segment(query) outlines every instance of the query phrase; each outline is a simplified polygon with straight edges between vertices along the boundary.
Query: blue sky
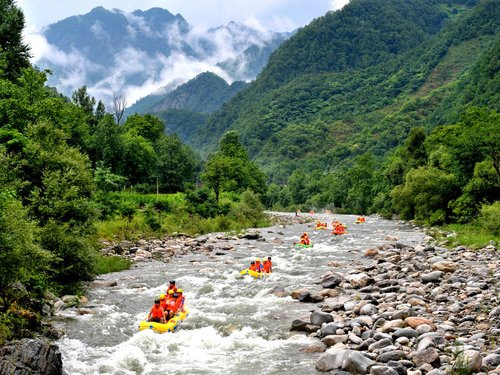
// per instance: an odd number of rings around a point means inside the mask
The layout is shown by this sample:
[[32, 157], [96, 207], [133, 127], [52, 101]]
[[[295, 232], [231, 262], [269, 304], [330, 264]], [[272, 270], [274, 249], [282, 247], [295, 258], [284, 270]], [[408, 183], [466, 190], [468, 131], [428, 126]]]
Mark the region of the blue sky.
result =
[[73, 15], [88, 13], [93, 7], [102, 6], [108, 9], [117, 8], [128, 12], [138, 9], [145, 10], [154, 7], [162, 7], [175, 14], [179, 13], [192, 25], [209, 27], [224, 24], [230, 21], [235, 21], [275, 31], [289, 31], [307, 24], [315, 18], [323, 15], [329, 10], [335, 10], [340, 8], [348, 2], [348, 0], [17, 0], [18, 5], [22, 8], [25, 14], [28, 28], [28, 32], [36, 32], [44, 26]]

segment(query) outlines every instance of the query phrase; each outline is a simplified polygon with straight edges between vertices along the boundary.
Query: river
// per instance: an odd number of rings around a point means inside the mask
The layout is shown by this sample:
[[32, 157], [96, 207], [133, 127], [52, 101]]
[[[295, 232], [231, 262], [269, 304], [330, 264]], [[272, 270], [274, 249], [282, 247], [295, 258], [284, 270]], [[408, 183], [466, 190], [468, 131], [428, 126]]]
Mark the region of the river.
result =
[[[329, 261], [339, 261], [347, 266], [351, 262], [361, 262], [364, 249], [385, 243], [387, 235], [397, 236], [400, 242], [413, 245], [421, 241], [424, 235], [421, 231], [402, 222], [368, 217], [366, 224], [354, 225], [356, 217], [351, 215], [334, 215], [347, 225], [348, 235], [332, 236], [329, 231], [313, 231], [314, 224], [295, 224], [258, 229], [266, 241], [231, 240], [234, 250], [214, 250], [212, 257], [201, 253], [175, 256], [170, 263], [152, 262], [135, 264], [130, 270], [101, 276], [101, 280], [117, 280], [118, 286], [89, 289], [87, 296], [92, 314], [78, 315], [74, 309], [65, 310], [53, 323], [66, 334], [57, 342], [62, 353], [65, 373], [72, 375], [115, 374], [239, 374], [243, 373], [264, 374], [307, 374], [316, 372], [314, 364], [320, 354], [306, 354], [299, 350], [318, 341], [300, 333], [289, 331], [293, 319], [309, 315], [309, 311], [317, 307], [313, 304], [301, 303], [288, 297], [278, 297], [271, 293], [273, 288], [282, 287], [288, 292], [303, 287], [319, 288], [313, 282], [331, 268], [326, 265]], [[183, 288], [190, 314], [176, 333], [156, 334], [151, 331], [138, 332], [138, 325], [152, 304], [153, 299], [165, 290], [170, 279], [175, 279], [178, 287]], [[265, 279], [242, 278], [239, 273], [255, 257], [263, 257], [272, 256], [274, 273]], [[293, 249], [292, 244], [304, 230], [308, 232], [314, 245], [312, 249]], [[331, 222], [332, 215], [314, 215], [321, 220]], [[225, 255], [215, 255], [216, 251]]]

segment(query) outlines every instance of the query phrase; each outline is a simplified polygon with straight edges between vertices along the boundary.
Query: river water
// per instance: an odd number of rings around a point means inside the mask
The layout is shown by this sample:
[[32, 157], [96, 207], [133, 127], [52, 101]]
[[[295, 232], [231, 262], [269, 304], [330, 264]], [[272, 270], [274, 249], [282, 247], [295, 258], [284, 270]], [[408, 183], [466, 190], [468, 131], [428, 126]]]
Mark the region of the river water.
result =
[[[386, 235], [398, 236], [400, 242], [414, 246], [425, 236], [419, 230], [401, 222], [368, 217], [366, 224], [354, 225], [356, 217], [351, 215], [334, 215], [347, 225], [348, 235], [332, 237], [330, 230], [314, 231], [314, 224], [295, 224], [258, 229], [266, 241], [238, 240], [229, 241], [235, 250], [218, 250], [216, 242], [213, 254], [217, 251], [226, 255], [210, 256], [201, 253], [175, 256], [170, 263], [153, 262], [136, 264], [130, 270], [104, 275], [100, 279], [117, 281], [117, 287], [95, 288], [88, 291], [89, 304], [92, 314], [78, 315], [74, 309], [65, 310], [53, 323], [66, 333], [57, 343], [62, 353], [65, 373], [70, 375], [117, 374], [239, 374], [243, 373], [264, 374], [307, 374], [316, 372], [314, 365], [320, 354], [305, 354], [299, 350], [318, 341], [303, 334], [289, 331], [293, 319], [308, 316], [310, 311], [317, 307], [313, 304], [301, 303], [288, 297], [277, 297], [271, 293], [273, 288], [282, 287], [288, 292], [302, 287], [319, 288], [314, 283], [320, 275], [331, 269], [326, 263], [336, 260], [348, 266], [350, 262], [361, 262], [363, 250], [386, 242]], [[175, 279], [178, 287], [183, 288], [190, 314], [176, 333], [156, 334], [150, 330], [138, 332], [138, 325], [152, 305], [153, 299], [165, 290], [170, 279]], [[274, 273], [265, 279], [256, 280], [248, 276], [243, 278], [238, 274], [255, 257], [263, 257], [272, 256]], [[315, 247], [308, 249], [294, 249], [292, 244], [304, 230], [308, 232]], [[315, 215], [319, 220], [331, 222], [332, 215]]]

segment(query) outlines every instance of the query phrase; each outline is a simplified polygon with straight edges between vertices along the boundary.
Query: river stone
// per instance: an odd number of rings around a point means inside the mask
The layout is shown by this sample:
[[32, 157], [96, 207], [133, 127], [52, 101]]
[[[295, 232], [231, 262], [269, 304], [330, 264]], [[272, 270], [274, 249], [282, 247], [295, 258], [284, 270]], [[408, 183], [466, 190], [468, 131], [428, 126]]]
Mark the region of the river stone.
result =
[[[113, 287], [118, 285], [117, 282], [117, 281], [112, 280], [106, 281], [108, 280], [95, 280], [90, 283], [91, 288], [92, 287]], [[63, 300], [64, 302], [64, 299]]]
[[480, 371], [482, 364], [482, 358], [481, 354], [477, 351], [473, 350], [465, 350], [462, 355], [463, 355], [464, 362], [467, 367], [472, 373]]
[[370, 368], [370, 375], [399, 375], [397, 371], [389, 367], [383, 366], [374, 366]]
[[445, 372], [441, 371], [443, 370], [438, 369], [434, 369], [430, 371], [426, 374], [429, 375], [445, 375]]
[[493, 353], [488, 355], [483, 359], [483, 366], [488, 367], [494, 367], [500, 365], [500, 354], [497, 354]]
[[315, 311], [310, 316], [310, 320], [312, 324], [320, 326], [324, 323], [329, 323], [334, 321], [332, 320], [334, 320], [332, 315], [328, 313]]
[[312, 300], [311, 295], [309, 291], [305, 291], [301, 293], [298, 298], [298, 301], [301, 302], [307, 303], [308, 302], [312, 302]]
[[300, 288], [302, 289], [298, 289], [291, 292], [290, 295], [293, 299], [298, 299], [301, 294], [305, 292], [309, 292], [309, 290], [305, 288]]
[[335, 274], [332, 274], [324, 279], [321, 283], [322, 287], [325, 288], [332, 289], [338, 286], [342, 282], [342, 278], [339, 276]]
[[459, 268], [458, 264], [454, 263], [455, 262], [447, 261], [444, 260], [439, 262], [432, 264], [432, 269], [436, 271], [441, 271], [447, 273], [453, 273]]
[[421, 366], [425, 364], [431, 364], [431, 365], [435, 364], [439, 365], [439, 351], [434, 348], [428, 348], [418, 352], [415, 352], [412, 358], [412, 359], [416, 366], [420, 367]]
[[321, 336], [325, 336], [332, 335], [336, 334], [336, 332], [340, 327], [341, 326], [337, 323], [331, 322], [333, 323], [328, 323], [321, 326]]
[[369, 276], [364, 273], [361, 273], [357, 274], [349, 275], [345, 276], [346, 280], [355, 288], [361, 288], [367, 286], [368, 284], [373, 282], [373, 280]]
[[367, 304], [363, 306], [362, 306], [360, 310], [359, 311], [361, 315], [373, 315], [377, 314], [378, 310], [378, 309], [375, 305], [371, 304]]
[[387, 352], [381, 354], [376, 358], [377, 362], [381, 362], [385, 363], [391, 361], [397, 361], [406, 358], [406, 354], [401, 350], [395, 350]]
[[422, 282], [426, 283], [430, 283], [431, 282], [435, 283], [440, 281], [444, 273], [441, 271], [434, 271], [429, 273], [423, 274], [421, 276]]
[[405, 322], [404, 321], [400, 319], [395, 319], [397, 320], [393, 320], [385, 322], [383, 325], [379, 330], [382, 332], [389, 332], [394, 330], [398, 328], [402, 328], [405, 324]]
[[435, 345], [432, 339], [428, 337], [426, 337], [419, 342], [417, 347], [417, 351], [422, 351], [430, 347], [434, 347]]
[[316, 368], [320, 371], [328, 371], [338, 369], [345, 370], [352, 374], [368, 374], [368, 368], [374, 364], [374, 362], [360, 353], [356, 351], [345, 349], [334, 349], [332, 348], [328, 350], [320, 357], [316, 363]]
[[416, 327], [416, 329], [417, 333], [420, 335], [434, 331], [433, 330], [433, 329], [430, 325], [426, 324], [422, 324]]
[[404, 364], [406, 362], [408, 362], [408, 367], [410, 367], [414, 364], [412, 362], [403, 360], [401, 361], [391, 361], [387, 362], [387, 366], [388, 366], [394, 370], [400, 375], [406, 375], [407, 373], [407, 371]]
[[326, 349], [325, 345], [322, 343], [317, 343], [307, 347], [301, 348], [300, 351], [306, 353], [321, 353], [325, 351]]
[[301, 319], [296, 319], [292, 321], [292, 323], [290, 331], [304, 331], [306, 330], [306, 326], [310, 324], [309, 322]]
[[323, 341], [325, 345], [330, 346], [328, 347], [333, 346], [339, 343], [343, 343], [347, 342], [348, 338], [348, 336], [346, 335], [329, 335], [325, 337], [324, 337]]
[[404, 320], [405, 323], [414, 329], [423, 324], [426, 324], [430, 326], [434, 331], [436, 328], [432, 321], [429, 319], [422, 317], [409, 317]]
[[368, 351], [372, 352], [378, 349], [379, 349], [392, 345], [392, 340], [388, 338], [385, 338], [372, 344], [368, 346]]
[[396, 331], [392, 333], [392, 336], [398, 338], [403, 337], [410, 338], [408, 339], [413, 338], [418, 336], [418, 334], [414, 329], [410, 328], [400, 328], [402, 329], [397, 329]]
[[12, 342], [0, 347], [0, 374], [27, 375], [63, 375], [61, 354], [57, 345], [48, 344], [38, 340], [30, 339], [23, 339], [23, 340]]

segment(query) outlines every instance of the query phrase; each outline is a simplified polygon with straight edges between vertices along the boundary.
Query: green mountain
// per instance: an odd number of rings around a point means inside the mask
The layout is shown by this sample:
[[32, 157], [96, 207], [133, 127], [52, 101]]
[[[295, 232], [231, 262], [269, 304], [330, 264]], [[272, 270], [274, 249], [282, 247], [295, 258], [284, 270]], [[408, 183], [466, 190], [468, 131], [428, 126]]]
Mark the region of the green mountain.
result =
[[150, 95], [140, 100], [126, 110], [126, 115], [137, 113], [149, 113], [154, 114], [162, 119], [166, 125], [166, 131], [169, 133], [177, 133], [184, 142], [188, 141], [204, 126], [209, 114], [220, 108], [223, 104], [229, 100], [248, 85], [246, 82], [238, 81], [228, 84], [225, 80], [213, 73], [209, 72], [204, 72], [187, 82], [177, 87], [176, 89], [165, 94], [160, 94]]
[[437, 126], [454, 122], [468, 105], [485, 105], [495, 109], [499, 107], [498, 57], [500, 2], [492, 0], [353, 0], [340, 11], [329, 13], [300, 30], [273, 53], [266, 68], [248, 88], [237, 95], [209, 118], [206, 125], [188, 142], [207, 153], [214, 149], [220, 136], [228, 130], [236, 130], [255, 161], [262, 166], [273, 182], [286, 183], [293, 171], [331, 171], [369, 151], [380, 161], [393, 149], [404, 142], [411, 128], [421, 126], [429, 130]]

